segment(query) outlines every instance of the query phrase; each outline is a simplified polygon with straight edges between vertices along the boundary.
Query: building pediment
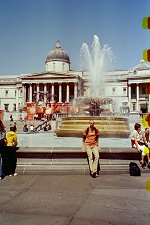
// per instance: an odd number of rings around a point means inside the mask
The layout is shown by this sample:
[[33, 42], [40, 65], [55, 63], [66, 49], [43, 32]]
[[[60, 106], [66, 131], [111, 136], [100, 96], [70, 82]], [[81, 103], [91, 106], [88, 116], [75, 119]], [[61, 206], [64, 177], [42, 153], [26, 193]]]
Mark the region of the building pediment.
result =
[[141, 60], [139, 64], [132, 68], [131, 71], [136, 71], [139, 70], [137, 71], [144, 70], [150, 70], [150, 66], [144, 63], [144, 60]]
[[22, 81], [23, 80], [27, 80], [31, 79], [29, 80], [44, 79], [66, 79], [71, 78], [69, 79], [76, 78], [76, 76], [74, 75], [58, 73], [46, 72], [42, 72], [44, 73], [36, 73], [28, 74], [21, 76]]

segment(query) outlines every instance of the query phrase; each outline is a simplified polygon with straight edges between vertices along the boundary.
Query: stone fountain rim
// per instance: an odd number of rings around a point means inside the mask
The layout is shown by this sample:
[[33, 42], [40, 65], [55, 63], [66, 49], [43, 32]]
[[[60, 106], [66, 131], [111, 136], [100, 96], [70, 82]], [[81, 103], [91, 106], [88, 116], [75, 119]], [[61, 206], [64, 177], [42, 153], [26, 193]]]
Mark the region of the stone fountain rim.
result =
[[110, 119], [115, 120], [128, 120], [128, 117], [114, 116], [80, 116], [76, 115], [78, 116], [70, 116], [62, 118], [64, 120], [78, 120], [76, 119], [81, 120], [81, 119], [86, 120], [90, 120], [88, 121], [93, 120], [112, 120]]

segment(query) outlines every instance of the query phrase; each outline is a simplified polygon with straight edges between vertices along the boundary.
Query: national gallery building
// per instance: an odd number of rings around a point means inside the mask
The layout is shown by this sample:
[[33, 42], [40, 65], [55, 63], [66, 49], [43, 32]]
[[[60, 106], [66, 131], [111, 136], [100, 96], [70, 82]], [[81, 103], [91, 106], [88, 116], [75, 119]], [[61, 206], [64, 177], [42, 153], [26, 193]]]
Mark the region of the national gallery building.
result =
[[[57, 103], [62, 106], [67, 103], [68, 104], [72, 104], [74, 99], [81, 96], [87, 96], [89, 92], [89, 88], [90, 84], [87, 72], [85, 71], [75, 71], [70, 68], [70, 58], [66, 51], [62, 48], [59, 41], [57, 41], [54, 49], [49, 52], [46, 58], [45, 65], [45, 71], [43, 72], [24, 74], [19, 74], [18, 76], [14, 76], [10, 75], [6, 76], [0, 75], [0, 109], [7, 112], [17, 112], [22, 109], [26, 107], [27, 103], [43, 104], [44, 105], [48, 104]], [[142, 59], [141, 62], [136, 66], [128, 70], [118, 70], [110, 71], [106, 72], [105, 77], [106, 86], [103, 89], [103, 93], [105, 93], [105, 96], [109, 97], [113, 99], [113, 106], [111, 110], [124, 113], [129, 112], [150, 112], [150, 66], [146, 65]]]

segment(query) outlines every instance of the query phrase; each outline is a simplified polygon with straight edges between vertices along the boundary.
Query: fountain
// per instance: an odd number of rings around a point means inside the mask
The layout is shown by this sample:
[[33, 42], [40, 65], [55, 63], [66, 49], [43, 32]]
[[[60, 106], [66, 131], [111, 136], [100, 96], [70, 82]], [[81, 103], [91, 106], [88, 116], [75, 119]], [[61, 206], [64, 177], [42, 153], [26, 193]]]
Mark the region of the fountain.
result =
[[63, 118], [61, 126], [56, 131], [57, 136], [82, 137], [83, 132], [89, 125], [90, 120], [95, 120], [95, 125], [100, 131], [100, 137], [120, 137], [125, 138], [129, 137], [130, 133], [130, 129], [127, 117], [122, 117], [114, 116], [114, 113], [112, 105], [113, 101], [112, 99], [105, 96], [105, 71], [108, 66], [108, 61], [112, 62], [114, 57], [110, 47], [106, 45], [101, 49], [99, 38], [94, 34], [94, 39], [92, 47], [92, 51], [91, 54], [87, 44], [83, 42], [81, 49], [82, 67], [88, 71], [88, 77], [87, 77], [89, 89], [84, 96], [81, 96], [76, 99], [75, 98], [76, 104], [80, 106], [81, 113], [85, 115], [81, 116], [82, 115], [73, 116], [73, 115]]

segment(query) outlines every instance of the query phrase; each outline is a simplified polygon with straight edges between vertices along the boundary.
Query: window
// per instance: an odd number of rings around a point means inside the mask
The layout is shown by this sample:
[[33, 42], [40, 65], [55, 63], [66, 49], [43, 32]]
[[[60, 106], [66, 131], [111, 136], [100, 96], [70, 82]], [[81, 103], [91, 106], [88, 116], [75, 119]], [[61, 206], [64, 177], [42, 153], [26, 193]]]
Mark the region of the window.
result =
[[136, 105], [137, 104], [133, 103], [133, 111], [137, 110], [136, 109]]
[[144, 85], [142, 88], [142, 94], [146, 94], [146, 87]]
[[136, 87], [133, 87], [132, 89], [132, 93], [135, 94], [136, 94]]
[[128, 102], [122, 102], [123, 107], [124, 106], [128, 106]]
[[15, 91], [15, 98], [16, 96], [16, 89]]
[[4, 108], [7, 113], [9, 110], [9, 104], [4, 104]]
[[126, 92], [126, 88], [124, 86], [123, 91], [124, 92]]
[[13, 107], [13, 111], [16, 111], [16, 104], [14, 104]]
[[53, 63], [53, 68], [55, 71], [55, 63]]
[[112, 94], [114, 94], [116, 89], [114, 86], [112, 89]]
[[5, 91], [5, 97], [7, 97], [8, 96], [8, 92], [10, 91], [6, 90]]

